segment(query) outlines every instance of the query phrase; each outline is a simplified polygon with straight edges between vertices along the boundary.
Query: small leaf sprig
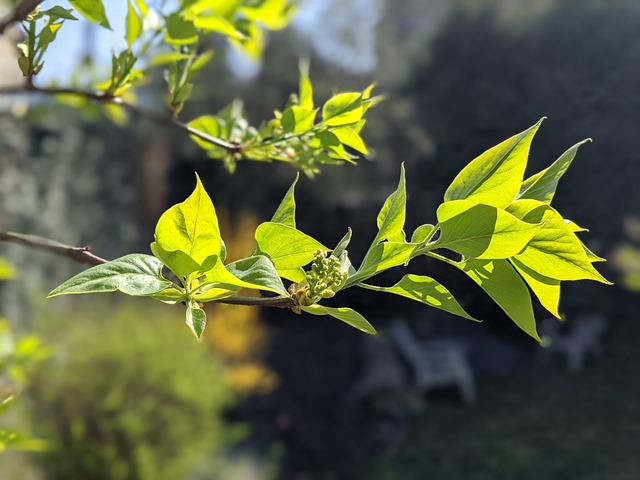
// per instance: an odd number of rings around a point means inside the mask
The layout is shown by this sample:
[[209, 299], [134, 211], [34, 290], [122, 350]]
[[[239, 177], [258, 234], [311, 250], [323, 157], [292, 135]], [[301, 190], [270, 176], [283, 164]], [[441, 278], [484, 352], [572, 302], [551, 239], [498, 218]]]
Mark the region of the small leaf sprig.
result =
[[[295, 312], [336, 318], [366, 333], [375, 334], [375, 328], [359, 313], [347, 307], [329, 307], [321, 302], [353, 286], [401, 296], [470, 320], [477, 320], [464, 310], [447, 288], [431, 277], [409, 273], [394, 285], [386, 287], [368, 283], [371, 278], [391, 268], [407, 266], [413, 258], [427, 256], [444, 262], [462, 271], [481, 287], [517, 326], [538, 341], [531, 292], [552, 315], [558, 317], [561, 282], [585, 279], [610, 284], [592, 265], [603, 260], [588, 249], [576, 235], [585, 230], [565, 218], [550, 205], [558, 184], [583, 142], [574, 145], [546, 169], [524, 180], [524, 175], [531, 142], [541, 122], [488, 150], [468, 164], [452, 182], [436, 212], [438, 223], [418, 226], [408, 241], [404, 232], [407, 200], [404, 166], [396, 189], [385, 201], [377, 217], [378, 232], [358, 268], [352, 264], [347, 248], [353, 235], [350, 229], [332, 250], [296, 228], [295, 179], [269, 222], [260, 224], [255, 231], [256, 248], [251, 256], [225, 265], [225, 248], [219, 230], [214, 206], [197, 175], [195, 190], [186, 201], [170, 208], [159, 220], [151, 249], [154, 256], [134, 254], [92, 268], [70, 279], [51, 292], [50, 296], [66, 294], [120, 291], [129, 295], [148, 296], [167, 303], [186, 303], [186, 320], [195, 335], [200, 337], [207, 323], [202, 303], [220, 301], [292, 308]], [[274, 296], [240, 300], [237, 293], [244, 288], [262, 291]], [[162, 276], [162, 267], [168, 267], [179, 280], [178, 284]], [[286, 289], [282, 279], [292, 282]]]

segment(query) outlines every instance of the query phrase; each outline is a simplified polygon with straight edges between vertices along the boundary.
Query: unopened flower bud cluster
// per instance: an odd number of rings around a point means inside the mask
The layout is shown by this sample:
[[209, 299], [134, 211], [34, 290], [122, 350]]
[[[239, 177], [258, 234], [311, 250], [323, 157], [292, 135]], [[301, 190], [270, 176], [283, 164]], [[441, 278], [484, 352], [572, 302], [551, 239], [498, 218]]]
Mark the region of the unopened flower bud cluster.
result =
[[327, 252], [319, 250], [314, 255], [314, 259], [311, 265], [311, 270], [305, 274], [308, 287], [300, 292], [298, 299], [299, 305], [312, 305], [322, 298], [332, 298], [336, 293], [345, 283], [347, 279], [347, 272], [342, 271], [339, 258], [332, 256], [327, 256]]

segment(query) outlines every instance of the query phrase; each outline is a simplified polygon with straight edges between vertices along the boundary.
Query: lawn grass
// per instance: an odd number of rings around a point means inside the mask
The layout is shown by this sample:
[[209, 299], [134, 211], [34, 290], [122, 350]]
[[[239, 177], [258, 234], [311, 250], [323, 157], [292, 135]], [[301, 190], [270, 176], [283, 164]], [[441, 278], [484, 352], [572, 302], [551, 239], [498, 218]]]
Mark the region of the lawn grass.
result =
[[524, 360], [513, 377], [503, 378], [478, 377], [477, 382], [479, 403], [474, 408], [465, 408], [453, 392], [429, 396], [422, 411], [413, 415], [406, 439], [395, 452], [375, 464], [371, 477], [380, 480], [444, 479], [449, 480], [635, 480], [640, 478], [640, 356], [635, 344], [640, 328], [633, 325], [619, 331], [617, 338], [608, 339], [608, 354], [598, 362], [591, 362], [583, 373], [570, 376], [559, 361], [548, 367], [537, 366], [530, 356]]

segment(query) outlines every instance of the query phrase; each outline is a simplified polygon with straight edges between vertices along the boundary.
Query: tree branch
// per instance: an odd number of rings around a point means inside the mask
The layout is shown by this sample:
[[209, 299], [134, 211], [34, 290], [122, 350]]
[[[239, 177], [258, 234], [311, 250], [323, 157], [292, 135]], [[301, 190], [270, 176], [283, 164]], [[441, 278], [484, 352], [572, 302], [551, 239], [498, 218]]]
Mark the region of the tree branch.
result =
[[[77, 247], [64, 244], [41, 236], [22, 234], [11, 232], [0, 232], [0, 241], [14, 243], [30, 248], [42, 250], [62, 256], [66, 257], [78, 262], [94, 266], [103, 264], [109, 261], [105, 259], [97, 256], [90, 252], [90, 247]], [[214, 301], [219, 303], [248, 306], [273, 307], [278, 308], [293, 308], [295, 304], [292, 298], [284, 295], [273, 297], [258, 297], [236, 296]]]
[[231, 154], [237, 154], [242, 152], [243, 147], [240, 143], [230, 142], [210, 135], [179, 121], [169, 114], [143, 108], [139, 106], [126, 102], [120, 97], [108, 95], [102, 92], [84, 91], [71, 88], [51, 87], [39, 87], [33, 84], [30, 80], [21, 85], [0, 88], [0, 95], [10, 95], [24, 93], [40, 94], [53, 96], [68, 95], [79, 97], [89, 101], [120, 106], [132, 115], [174, 127], [213, 145], [223, 148]]
[[41, 4], [44, 0], [22, 0], [15, 8], [12, 14], [11, 14], [0, 22], [0, 34], [3, 34], [7, 28], [13, 24], [26, 19], [26, 18], [37, 6]]
[[0, 241], [8, 242], [22, 245], [26, 247], [47, 251], [59, 255], [64, 256], [79, 262], [92, 265], [100, 265], [108, 261], [89, 252], [90, 247], [77, 247], [66, 245], [56, 241], [35, 235], [31, 235], [8, 232], [0, 232]]

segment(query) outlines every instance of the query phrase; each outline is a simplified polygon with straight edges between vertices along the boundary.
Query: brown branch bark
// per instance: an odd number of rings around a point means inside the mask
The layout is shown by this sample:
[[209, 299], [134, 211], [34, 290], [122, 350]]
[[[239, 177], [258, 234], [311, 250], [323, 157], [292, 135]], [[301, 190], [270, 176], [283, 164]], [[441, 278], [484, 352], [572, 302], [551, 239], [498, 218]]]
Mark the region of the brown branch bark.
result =
[[7, 17], [0, 22], [0, 34], [3, 34], [7, 28], [13, 24], [26, 19], [26, 18], [37, 6], [41, 4], [45, 0], [22, 0], [15, 8], [13, 12]]
[[61, 243], [44, 237], [33, 235], [22, 234], [11, 232], [0, 232], [0, 241], [15, 243], [27, 247], [46, 251], [69, 258], [82, 263], [93, 265], [100, 265], [108, 261], [91, 253], [89, 247], [78, 247], [66, 245]]
[[69, 95], [79, 97], [89, 101], [120, 106], [132, 115], [143, 118], [181, 130], [202, 140], [227, 150], [231, 154], [236, 154], [242, 152], [243, 145], [233, 142], [229, 142], [196, 129], [176, 119], [170, 114], [147, 109], [141, 107], [124, 101], [121, 97], [107, 95], [101, 92], [86, 91], [70, 88], [48, 87], [39, 87], [33, 84], [31, 78], [22, 85], [0, 88], [0, 95], [11, 95], [24, 93], [29, 94], [36, 94], [56, 96], [65, 95]]

